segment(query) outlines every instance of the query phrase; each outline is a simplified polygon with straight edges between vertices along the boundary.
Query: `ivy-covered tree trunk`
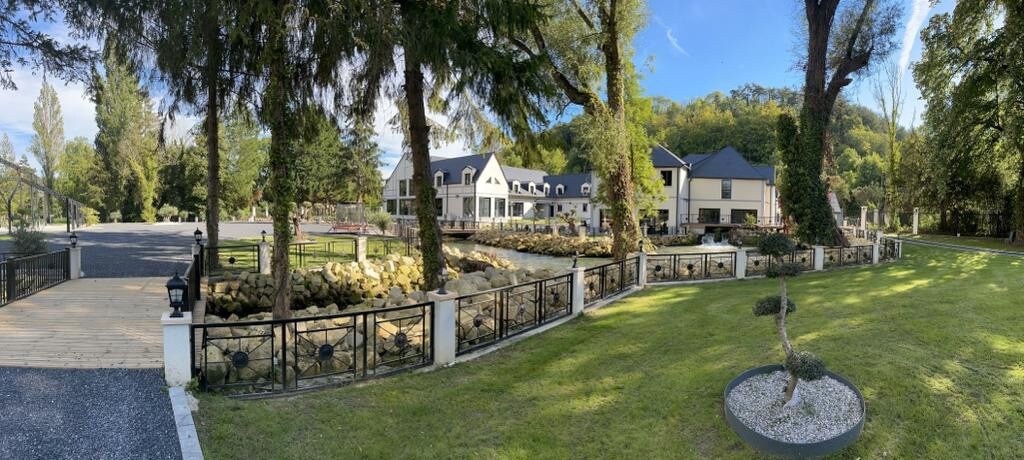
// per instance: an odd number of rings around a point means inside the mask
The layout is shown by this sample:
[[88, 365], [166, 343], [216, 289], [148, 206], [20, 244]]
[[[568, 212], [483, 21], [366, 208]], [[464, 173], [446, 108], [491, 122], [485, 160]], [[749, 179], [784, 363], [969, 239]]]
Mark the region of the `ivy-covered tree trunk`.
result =
[[289, 119], [293, 114], [289, 113], [288, 88], [286, 65], [285, 28], [284, 24], [275, 24], [270, 27], [269, 46], [273, 47], [269, 54], [273, 57], [270, 63], [269, 79], [264, 97], [264, 110], [269, 111], [268, 124], [271, 134], [271, 140], [269, 152], [271, 211], [274, 238], [271, 265], [275, 291], [273, 303], [273, 318], [280, 319], [290, 317], [291, 274], [288, 247], [292, 240], [289, 217], [291, 205], [295, 199], [296, 189], [290, 168], [294, 160], [291, 150]]
[[207, 160], [207, 200], [206, 214], [207, 244], [208, 250], [207, 255], [210, 266], [219, 266], [219, 203], [220, 189], [219, 170], [220, 166], [219, 157], [219, 137], [218, 102], [216, 85], [209, 85], [206, 106], [206, 138]]
[[444, 262], [440, 229], [437, 220], [435, 205], [436, 191], [433, 186], [430, 171], [429, 138], [429, 128], [426, 118], [424, 96], [424, 76], [416, 55], [407, 46], [404, 58], [404, 88], [409, 120], [409, 144], [413, 166], [412, 189], [415, 196], [415, 212], [417, 217], [420, 248], [423, 264], [424, 290], [434, 290], [440, 286], [440, 275]]

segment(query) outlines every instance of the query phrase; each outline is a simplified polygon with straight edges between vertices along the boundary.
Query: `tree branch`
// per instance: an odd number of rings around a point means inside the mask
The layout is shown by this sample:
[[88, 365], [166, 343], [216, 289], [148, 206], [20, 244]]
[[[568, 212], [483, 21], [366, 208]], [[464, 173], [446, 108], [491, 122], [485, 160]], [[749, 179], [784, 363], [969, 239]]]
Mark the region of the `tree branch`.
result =
[[538, 26], [532, 26], [531, 31], [532, 35], [536, 43], [540, 53], [547, 62], [551, 76], [569, 100], [578, 105], [582, 106], [587, 113], [593, 113], [599, 110], [602, 106], [600, 100], [597, 95], [590, 91], [577, 86], [563, 73], [558, 69], [551, 57], [546, 46], [546, 42], [541, 31]]
[[583, 9], [578, 0], [572, 0], [574, 6], [577, 13], [581, 18], [590, 30], [596, 30], [594, 23], [589, 17]]

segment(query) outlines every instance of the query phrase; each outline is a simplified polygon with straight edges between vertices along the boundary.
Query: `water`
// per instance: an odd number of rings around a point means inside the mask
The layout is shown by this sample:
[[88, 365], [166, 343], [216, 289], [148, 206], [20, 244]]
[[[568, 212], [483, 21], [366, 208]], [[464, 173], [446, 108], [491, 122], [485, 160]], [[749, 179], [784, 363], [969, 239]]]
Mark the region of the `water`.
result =
[[701, 252], [730, 251], [736, 250], [735, 246], [732, 246], [723, 236], [722, 241], [716, 242], [715, 239], [715, 235], [711, 234], [705, 234], [701, 240], [701, 244], [696, 247], [701, 248]]

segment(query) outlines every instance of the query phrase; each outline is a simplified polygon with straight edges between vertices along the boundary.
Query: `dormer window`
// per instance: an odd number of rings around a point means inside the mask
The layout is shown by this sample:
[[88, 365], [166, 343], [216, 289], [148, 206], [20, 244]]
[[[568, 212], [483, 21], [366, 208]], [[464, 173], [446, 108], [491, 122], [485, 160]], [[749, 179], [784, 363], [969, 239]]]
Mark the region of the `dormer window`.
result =
[[517, 181], [513, 181], [512, 185], [512, 189], [514, 193], [521, 193], [521, 184]]
[[581, 186], [581, 194], [585, 196], [589, 196], [591, 188], [590, 186], [591, 185], [586, 183]]
[[532, 182], [530, 182], [528, 186], [528, 190], [530, 194], [532, 194], [536, 193], [536, 187], [534, 183]]
[[548, 195], [550, 192], [550, 188], [549, 184], [544, 184], [543, 190], [544, 194], [544, 195]]
[[444, 177], [442, 172], [438, 172], [435, 176], [435, 187], [439, 187], [443, 186]]
[[465, 185], [471, 185], [472, 183], [472, 179], [473, 175], [472, 171], [465, 171], [463, 174], [463, 179], [462, 183]]
[[563, 185], [558, 185], [557, 187], [556, 185], [555, 193], [557, 196], [561, 196], [565, 194], [564, 193], [565, 189]]

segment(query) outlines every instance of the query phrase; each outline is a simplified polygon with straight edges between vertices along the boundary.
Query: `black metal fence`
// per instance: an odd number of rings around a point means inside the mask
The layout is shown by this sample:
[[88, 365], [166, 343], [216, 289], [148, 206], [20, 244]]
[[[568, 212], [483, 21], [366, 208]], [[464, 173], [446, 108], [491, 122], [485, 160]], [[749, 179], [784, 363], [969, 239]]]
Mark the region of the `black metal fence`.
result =
[[735, 252], [723, 252], [721, 253], [680, 254], [652, 254], [647, 256], [647, 281], [651, 283], [731, 278], [735, 276], [735, 269], [736, 257]]
[[[288, 248], [290, 263], [293, 268], [310, 268], [320, 266], [328, 262], [339, 262], [356, 259], [356, 238], [347, 238], [307, 242], [290, 243]], [[259, 244], [226, 244], [215, 247], [204, 246], [202, 250], [204, 273], [213, 276], [220, 275], [227, 271], [236, 272], [247, 271], [256, 273], [260, 271], [259, 254]], [[410, 256], [416, 254], [417, 248], [414, 238], [383, 237], [372, 237], [367, 239], [367, 257], [380, 257], [390, 254], [398, 254]]]
[[0, 262], [0, 282], [4, 287], [0, 296], [0, 306], [5, 305], [15, 300], [22, 299], [42, 290], [59, 284], [70, 279], [70, 249], [66, 249], [48, 253], [11, 258]]
[[[755, 276], [763, 276], [777, 261], [773, 258], [756, 251], [748, 251], [744, 274], [748, 277]], [[812, 247], [809, 249], [798, 249], [789, 254], [782, 257], [783, 262], [788, 263], [796, 263], [800, 265], [803, 271], [812, 271], [815, 267], [814, 251]]]
[[857, 265], [871, 264], [873, 256], [873, 245], [859, 245], [861, 246], [841, 247], [828, 247], [824, 248], [824, 253], [823, 268], [828, 268]]
[[640, 269], [638, 256], [626, 259], [584, 269], [584, 305], [588, 306], [606, 298], [613, 296], [639, 284], [639, 277]]
[[204, 275], [219, 275], [227, 271], [238, 272], [242, 271], [259, 272], [258, 244], [224, 244], [217, 246], [202, 246], [200, 257]]
[[897, 259], [899, 257], [897, 240], [892, 238], [883, 238], [879, 250], [879, 259], [885, 261]]
[[282, 392], [344, 384], [392, 374], [432, 364], [434, 353], [433, 321], [434, 302], [321, 316], [258, 321], [192, 324], [193, 371], [203, 389], [220, 390], [234, 394], [252, 394]]
[[462, 354], [486, 346], [538, 327], [548, 322], [570, 315], [572, 302], [572, 273], [549, 278], [462, 296], [455, 299], [456, 307], [456, 329], [457, 341], [456, 354]]

